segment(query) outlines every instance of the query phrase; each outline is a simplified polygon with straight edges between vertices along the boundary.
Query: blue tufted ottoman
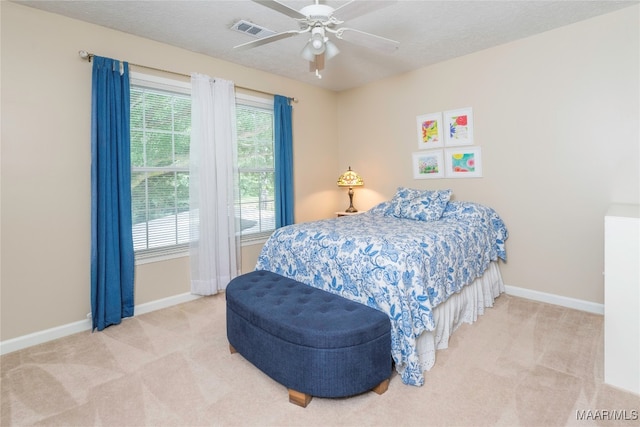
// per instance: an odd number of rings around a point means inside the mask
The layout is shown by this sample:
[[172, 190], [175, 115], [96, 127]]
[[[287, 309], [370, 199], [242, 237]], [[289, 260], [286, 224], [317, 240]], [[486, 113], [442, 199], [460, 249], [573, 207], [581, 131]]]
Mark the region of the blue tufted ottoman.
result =
[[325, 397], [345, 397], [371, 390], [381, 394], [387, 390], [392, 369], [390, 323], [387, 315], [375, 309], [268, 271], [255, 271], [237, 277], [230, 282], [226, 289], [227, 321], [227, 335], [232, 353], [238, 352], [255, 366], [276, 381], [288, 388], [290, 402], [306, 407], [312, 396]]

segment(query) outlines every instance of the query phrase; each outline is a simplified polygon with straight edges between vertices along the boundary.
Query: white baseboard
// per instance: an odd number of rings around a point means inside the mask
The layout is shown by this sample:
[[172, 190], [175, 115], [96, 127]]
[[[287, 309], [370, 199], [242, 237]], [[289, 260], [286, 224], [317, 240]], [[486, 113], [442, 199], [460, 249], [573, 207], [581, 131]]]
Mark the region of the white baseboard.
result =
[[[0, 342], [0, 355], [5, 354], [25, 348], [60, 338], [77, 333], [91, 330], [92, 324], [90, 319], [79, 321], [18, 337]], [[134, 311], [134, 317], [143, 314], [200, 298], [200, 296], [186, 293], [153, 301], [135, 306]]]
[[546, 293], [528, 289], [505, 285], [505, 292], [509, 295], [520, 297], [546, 303], [548, 303], [565, 307], [602, 315], [604, 314], [604, 304], [600, 304], [588, 301]]
[[201, 296], [187, 293], [177, 295], [161, 299], [138, 305], [135, 308], [135, 315], [139, 315], [154, 311], [160, 309], [187, 302], [195, 300], [201, 298]]
[[[11, 339], [0, 342], [0, 355], [5, 354], [25, 348], [84, 331], [91, 330], [91, 319], [86, 319]], [[551, 294], [533, 290], [506, 285], [505, 290], [507, 294], [515, 296], [597, 314], [604, 315], [604, 305], [587, 301]], [[138, 305], [134, 309], [135, 315], [139, 315], [197, 299], [201, 296], [186, 293]]]

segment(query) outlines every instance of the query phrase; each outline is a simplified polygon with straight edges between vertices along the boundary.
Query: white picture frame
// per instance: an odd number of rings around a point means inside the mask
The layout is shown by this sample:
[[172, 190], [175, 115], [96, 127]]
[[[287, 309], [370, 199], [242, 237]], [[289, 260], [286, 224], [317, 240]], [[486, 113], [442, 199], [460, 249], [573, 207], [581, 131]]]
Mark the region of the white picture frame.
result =
[[429, 150], [412, 153], [413, 175], [414, 179], [430, 179], [445, 178], [445, 167], [443, 155], [443, 150]]
[[481, 147], [458, 147], [456, 148], [448, 148], [444, 150], [445, 164], [445, 176], [448, 178], [477, 178], [483, 176], [482, 168]]
[[455, 146], [472, 145], [474, 140], [473, 135], [474, 131], [473, 116], [473, 112], [471, 107], [470, 107], [446, 111], [443, 113], [444, 117], [445, 134], [444, 143], [445, 147]]
[[439, 113], [431, 113], [417, 116], [416, 120], [418, 143], [418, 149], [430, 149], [444, 147], [443, 130], [442, 113], [438, 112]]

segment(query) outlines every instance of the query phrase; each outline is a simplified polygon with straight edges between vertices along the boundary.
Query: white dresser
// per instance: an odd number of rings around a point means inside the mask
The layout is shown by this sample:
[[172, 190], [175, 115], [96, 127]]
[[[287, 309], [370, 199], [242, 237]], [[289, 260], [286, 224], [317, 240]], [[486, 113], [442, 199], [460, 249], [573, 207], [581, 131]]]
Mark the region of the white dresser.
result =
[[605, 216], [605, 249], [604, 320], [604, 381], [608, 384], [640, 395], [640, 205], [612, 205]]

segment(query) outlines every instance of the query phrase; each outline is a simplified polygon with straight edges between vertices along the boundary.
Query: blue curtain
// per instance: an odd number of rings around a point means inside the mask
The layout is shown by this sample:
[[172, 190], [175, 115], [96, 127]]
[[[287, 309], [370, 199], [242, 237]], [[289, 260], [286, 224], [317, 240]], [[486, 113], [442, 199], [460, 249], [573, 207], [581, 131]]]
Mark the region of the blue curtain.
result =
[[275, 94], [274, 99], [275, 143], [275, 205], [276, 229], [294, 223], [293, 168], [292, 116], [292, 109], [289, 98]]
[[133, 316], [134, 300], [134, 256], [132, 234], [131, 203], [130, 138], [130, 92], [128, 63], [94, 55], [92, 80], [91, 167], [91, 302], [93, 330], [102, 330], [107, 326], [120, 323], [122, 318]]

